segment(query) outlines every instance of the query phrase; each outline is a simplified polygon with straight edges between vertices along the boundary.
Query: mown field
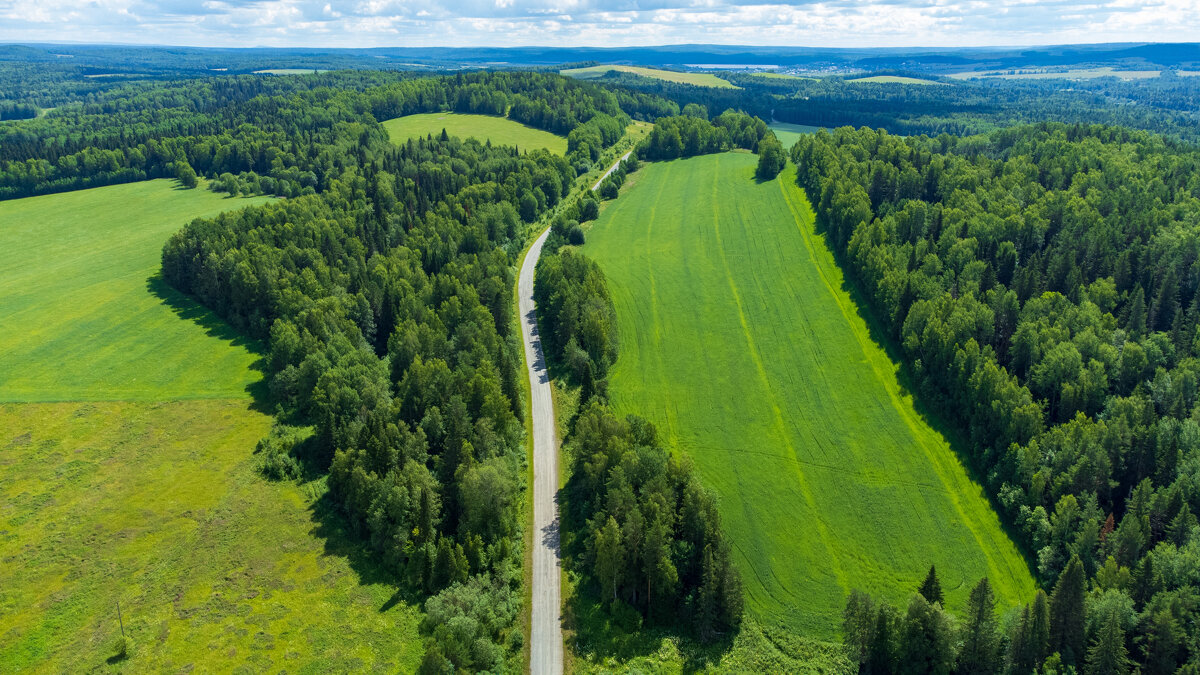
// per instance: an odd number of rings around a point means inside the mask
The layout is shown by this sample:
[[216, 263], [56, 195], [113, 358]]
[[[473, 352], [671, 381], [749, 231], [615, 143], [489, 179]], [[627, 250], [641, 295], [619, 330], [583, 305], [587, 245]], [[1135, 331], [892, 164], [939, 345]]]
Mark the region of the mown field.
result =
[[729, 153], [647, 165], [622, 197], [609, 205], [589, 232], [585, 249], [606, 271], [620, 322], [621, 353], [610, 381], [610, 399], [620, 411], [648, 415], [674, 450], [692, 455], [705, 482], [720, 493], [722, 514], [745, 582], [748, 610], [765, 625], [782, 623], [810, 636], [833, 638], [848, 590], [861, 588], [900, 604], [914, 591], [931, 564], [936, 564], [951, 608], [961, 608], [971, 584], [988, 575], [1004, 608], [1031, 597], [1035, 587], [1025, 562], [1002, 529], [980, 486], [972, 482], [944, 438], [924, 421], [899, 383], [895, 365], [870, 335], [822, 238], [815, 233], [811, 211], [790, 167], [773, 181], [754, 181], [755, 155]]
[[738, 88], [730, 82], [711, 73], [693, 72], [681, 72], [634, 66], [614, 65], [601, 65], [588, 67], [562, 70], [560, 74], [581, 79], [590, 79], [602, 77], [611, 71], [621, 71], [645, 77], [678, 83], [715, 88]]
[[1021, 69], [1009, 71], [991, 71], [981, 72], [977, 71], [952, 74], [948, 76], [957, 79], [988, 78], [1017, 79], [1093, 79], [1107, 77], [1114, 77], [1125, 80], [1135, 80], [1159, 77], [1161, 70], [1117, 70], [1110, 67], [1100, 67], [1097, 68], [1071, 69], [1056, 71], [1033, 69]]
[[790, 149], [801, 136], [808, 134], [815, 133], [821, 129], [820, 127], [779, 122], [773, 122], [768, 125], [786, 149]]
[[237, 199], [203, 189], [179, 190], [173, 181], [157, 180], [0, 202], [0, 327], [0, 401], [157, 400], [175, 398], [223, 398], [243, 396], [258, 376], [250, 367], [257, 357], [239, 345], [244, 341], [195, 303], [173, 291], [157, 277], [163, 242], [189, 220], [261, 202], [267, 198]]
[[481, 141], [489, 140], [495, 145], [507, 145], [525, 149], [544, 148], [561, 155], [566, 153], [567, 138], [502, 117], [482, 115], [445, 112], [414, 114], [381, 122], [394, 142], [400, 143], [409, 138], [440, 134], [444, 128], [449, 135], [464, 138], [475, 138]]
[[[0, 414], [0, 672], [301, 672], [412, 672], [422, 656], [417, 609], [393, 595], [395, 586], [367, 560], [325, 498], [324, 483], [271, 483], [258, 475], [254, 447], [272, 423], [248, 389], [259, 377], [252, 364], [260, 357], [208, 312], [154, 282], [162, 241], [190, 218], [252, 203], [198, 190], [181, 191], [165, 180], [0, 203], [0, 325], [4, 325]], [[117, 604], [134, 648], [125, 660], [116, 658]]]
[[892, 83], [918, 85], [944, 85], [945, 83], [932, 80], [900, 76], [871, 76], [847, 80], [847, 82], [854, 83]]

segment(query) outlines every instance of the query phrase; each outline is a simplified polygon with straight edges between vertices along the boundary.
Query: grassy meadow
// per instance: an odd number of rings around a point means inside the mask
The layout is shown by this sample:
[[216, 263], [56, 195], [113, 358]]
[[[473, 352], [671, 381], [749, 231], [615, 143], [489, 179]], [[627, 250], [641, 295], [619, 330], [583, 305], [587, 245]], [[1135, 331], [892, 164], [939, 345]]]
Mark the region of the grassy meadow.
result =
[[705, 483], [719, 492], [722, 516], [745, 582], [748, 611], [763, 625], [785, 625], [808, 636], [834, 638], [847, 592], [857, 587], [902, 604], [917, 587], [932, 563], [937, 566], [951, 609], [961, 609], [971, 584], [988, 575], [1004, 608], [1030, 599], [1035, 587], [1025, 561], [1002, 529], [980, 486], [972, 481], [943, 436], [927, 424], [898, 380], [897, 367], [871, 336], [822, 237], [815, 232], [812, 212], [790, 166], [776, 180], [756, 182], [754, 154], [730, 153], [646, 165], [620, 199], [608, 204], [590, 230], [584, 250], [605, 269], [620, 323], [621, 354], [610, 377], [610, 398], [617, 411], [647, 415], [673, 450], [691, 455]]
[[394, 143], [401, 143], [409, 138], [440, 134], [444, 128], [449, 135], [464, 138], [475, 138], [482, 142], [490, 140], [492, 144], [515, 146], [521, 149], [544, 148], [562, 156], [567, 151], [567, 138], [502, 117], [484, 115], [443, 112], [407, 115], [382, 122]]
[[681, 72], [634, 66], [614, 65], [601, 65], [588, 67], [562, 70], [560, 74], [581, 79], [590, 79], [602, 77], [611, 71], [617, 71], [635, 74], [644, 77], [678, 83], [705, 87], [720, 88], [738, 88], [730, 82], [711, 73], [695, 72]]
[[[0, 672], [301, 672], [412, 671], [424, 653], [417, 631], [419, 611], [394, 594], [394, 584], [369, 561], [326, 498], [324, 483], [272, 483], [259, 476], [253, 449], [272, 423], [252, 394], [257, 353], [212, 314], [157, 281], [160, 250], [167, 236], [191, 219], [262, 200], [230, 199], [204, 190], [178, 190], [171, 181], [154, 181], [0, 202], [0, 376]], [[117, 658], [118, 605], [133, 647], [125, 659]]]
[[1114, 77], [1124, 80], [1136, 80], [1160, 77], [1161, 70], [1117, 70], [1111, 67], [1099, 67], [1097, 68], [1078, 68], [1056, 71], [1033, 69], [1022, 69], [999, 71], [974, 71], [952, 74], [948, 76], [957, 79], [990, 78], [1013, 79], [1074, 79], [1078, 80]]
[[773, 122], [768, 125], [786, 149], [790, 149], [802, 135], [815, 133], [821, 129], [820, 127], [779, 122]]
[[0, 401], [158, 400], [180, 398], [222, 398], [242, 396], [259, 375], [250, 367], [258, 357], [240, 345], [245, 341], [192, 300], [176, 292], [158, 278], [163, 242], [189, 220], [261, 202], [268, 198], [233, 198], [203, 189], [177, 189], [175, 181], [157, 180], [0, 202], [0, 327]]

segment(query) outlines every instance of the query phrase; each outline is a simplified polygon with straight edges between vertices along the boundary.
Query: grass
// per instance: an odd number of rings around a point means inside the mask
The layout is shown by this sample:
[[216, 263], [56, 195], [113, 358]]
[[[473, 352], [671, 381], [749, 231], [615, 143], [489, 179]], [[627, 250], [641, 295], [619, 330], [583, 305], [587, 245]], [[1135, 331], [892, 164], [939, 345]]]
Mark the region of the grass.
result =
[[790, 149], [802, 135], [812, 134], [822, 129], [820, 127], [779, 122], [774, 122], [768, 125], [786, 149]]
[[247, 343], [205, 309], [174, 291], [158, 278], [162, 244], [190, 219], [261, 202], [267, 198], [235, 199], [203, 189], [177, 190], [173, 181], [157, 180], [0, 202], [0, 326], [0, 401], [156, 400], [186, 398], [226, 398], [241, 395], [258, 376], [251, 366], [258, 357], [240, 345]]
[[932, 564], [937, 564], [950, 609], [961, 609], [971, 585], [986, 574], [1004, 607], [1029, 600], [1036, 588], [1025, 561], [1004, 530], [979, 485], [973, 482], [945, 439], [917, 413], [892, 361], [871, 336], [822, 237], [815, 232], [813, 214], [790, 166], [778, 179], [758, 183], [753, 177], [757, 157], [740, 152], [646, 165], [635, 185], [605, 210], [589, 232], [585, 249], [606, 271], [619, 320], [622, 351], [610, 379], [610, 397], [617, 411], [647, 415], [673, 450], [692, 456], [703, 480], [719, 494], [724, 525], [730, 535], [745, 584], [748, 610], [755, 620], [817, 639], [835, 639], [846, 594], [856, 587], [904, 604]]
[[592, 79], [602, 77], [613, 70], [671, 82], [711, 88], [739, 88], [728, 81], [710, 73], [696, 72], [681, 72], [633, 66], [615, 65], [601, 65], [588, 67], [562, 70], [560, 74], [581, 79]]
[[256, 74], [285, 75], [298, 75], [313, 74], [329, 72], [325, 69], [287, 68], [278, 68], [274, 69], [265, 69], [253, 71]]
[[806, 77], [784, 73], [766, 72], [757, 72], [752, 74], [752, 76], [770, 79], [793, 80], [813, 80], [817, 78]]
[[267, 483], [254, 470], [253, 447], [270, 426], [270, 418], [249, 408], [250, 399], [158, 402], [108, 402], [0, 404], [0, 611], [0, 672], [52, 673], [120, 669], [111, 647], [120, 632], [115, 606], [120, 603], [125, 630], [135, 644], [126, 665], [137, 672], [182, 672], [195, 665], [208, 672], [348, 672], [376, 670], [413, 672], [422, 655], [415, 609], [392, 598], [394, 588], [361, 557], [361, 544], [349, 535], [318, 484]]
[[845, 80], [851, 83], [879, 83], [886, 84], [890, 83], [914, 85], [945, 85], [946, 83], [925, 79], [900, 76], [872, 76]]
[[567, 147], [567, 138], [502, 117], [483, 115], [444, 112], [415, 114], [389, 120], [382, 123], [393, 141], [398, 144], [409, 138], [440, 134], [444, 128], [449, 135], [464, 138], [475, 138], [482, 142], [490, 140], [492, 144], [515, 146], [521, 149], [545, 148], [556, 154], [565, 155]]
[[[0, 386], [0, 521], [0, 672], [188, 672], [195, 667], [212, 672], [412, 672], [423, 655], [416, 606], [396, 593], [393, 577], [374, 566], [359, 539], [348, 533], [321, 480], [304, 484], [267, 482], [257, 473], [254, 446], [272, 421], [261, 412], [253, 347], [192, 301], [166, 288], [156, 276], [164, 239], [189, 219], [264, 200], [229, 199], [203, 190], [178, 190], [168, 181], [153, 181], [0, 203]], [[132, 647], [120, 656], [117, 603]]]

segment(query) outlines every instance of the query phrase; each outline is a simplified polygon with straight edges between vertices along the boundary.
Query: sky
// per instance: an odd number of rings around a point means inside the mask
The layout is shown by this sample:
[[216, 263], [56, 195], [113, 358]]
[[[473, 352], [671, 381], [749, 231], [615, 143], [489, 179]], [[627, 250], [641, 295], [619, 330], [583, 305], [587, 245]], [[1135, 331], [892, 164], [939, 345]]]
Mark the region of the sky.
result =
[[853, 0], [795, 1], [784, 5], [750, 0], [0, 0], [0, 42], [90, 42], [235, 47], [248, 46], [389, 47], [464, 46], [630, 46], [692, 43], [831, 47], [996, 46], [1148, 41], [1161, 42], [1200, 41], [1200, 0], [885, 0], [867, 3]]

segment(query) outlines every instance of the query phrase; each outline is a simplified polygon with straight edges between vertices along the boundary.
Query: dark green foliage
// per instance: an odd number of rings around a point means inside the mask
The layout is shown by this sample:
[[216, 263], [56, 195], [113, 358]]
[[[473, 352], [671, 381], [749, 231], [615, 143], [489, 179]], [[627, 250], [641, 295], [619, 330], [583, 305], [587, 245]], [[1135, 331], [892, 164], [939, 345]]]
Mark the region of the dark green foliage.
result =
[[1090, 675], [1125, 675], [1130, 672], [1130, 663], [1125, 642], [1126, 637], [1118, 617], [1113, 613], [1104, 618], [1100, 628], [1095, 637], [1087, 656], [1086, 671]]
[[601, 600], [609, 603], [618, 615], [624, 607], [633, 607], [649, 622], [691, 628], [702, 641], [728, 633], [740, 623], [743, 610], [741, 583], [732, 562], [729, 544], [722, 535], [714, 494], [701, 486], [689, 463], [668, 454], [660, 445], [652, 424], [634, 416], [620, 421], [603, 405], [592, 401], [576, 420], [568, 446], [575, 465], [566, 491], [566, 523], [578, 534], [580, 572], [596, 584]]
[[940, 605], [944, 604], [944, 597], [939, 580], [936, 573], [935, 566], [931, 565], [926, 577], [917, 592], [929, 603], [936, 603]]
[[771, 135], [767, 125], [760, 119], [730, 109], [709, 122], [702, 118], [687, 115], [659, 118], [650, 134], [639, 146], [637, 152], [640, 158], [652, 161], [672, 159], [721, 152], [735, 148], [756, 149], [762, 139]]
[[1000, 636], [995, 611], [996, 600], [988, 580], [985, 576], [971, 591], [963, 615], [962, 640], [956, 672], [966, 675], [984, 675], [998, 672], [1000, 665]]
[[898, 653], [899, 673], [915, 675], [949, 675], [955, 662], [954, 639], [948, 618], [938, 604], [931, 604], [918, 593], [911, 598], [900, 635]]
[[1084, 661], [1086, 647], [1084, 627], [1085, 617], [1085, 573], [1078, 556], [1072, 558], [1056, 583], [1050, 598], [1050, 612], [1051, 628], [1049, 650], [1059, 654], [1064, 665], [1079, 666]]
[[555, 254], [541, 256], [536, 268], [534, 293], [539, 315], [539, 326], [545, 352], [551, 360], [566, 366], [577, 382], [582, 382], [588, 374], [595, 379], [603, 379], [619, 353], [616, 316], [602, 271], [592, 260], [572, 249], [564, 249]]
[[780, 173], [786, 165], [786, 157], [782, 145], [773, 134], [767, 134], [758, 144], [756, 151], [759, 156], [759, 160], [756, 170], [756, 177], [762, 180], [771, 180]]

